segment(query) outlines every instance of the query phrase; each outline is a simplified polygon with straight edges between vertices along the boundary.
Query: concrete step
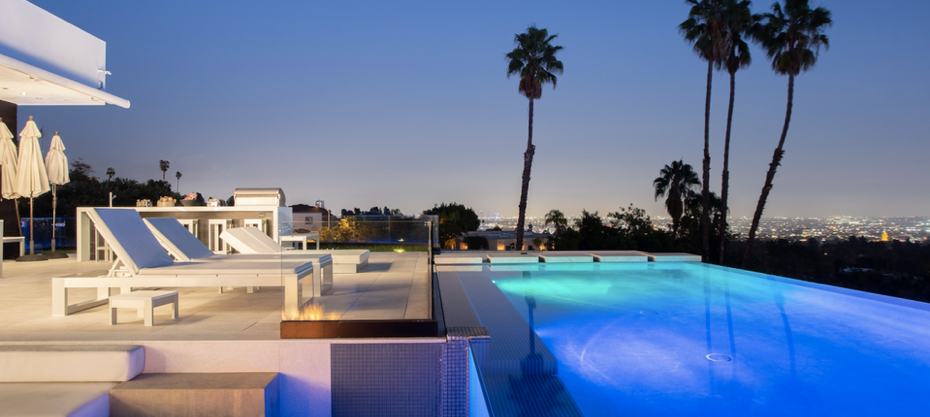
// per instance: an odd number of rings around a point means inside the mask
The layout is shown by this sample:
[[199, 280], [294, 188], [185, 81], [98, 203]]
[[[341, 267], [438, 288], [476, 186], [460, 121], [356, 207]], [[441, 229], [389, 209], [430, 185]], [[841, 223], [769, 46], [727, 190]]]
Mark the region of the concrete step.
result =
[[224, 416], [279, 416], [278, 372], [256, 372], [254, 373], [176, 373], [142, 374], [132, 380], [120, 384], [110, 390], [110, 416], [188, 416], [192, 417], [209, 415]]

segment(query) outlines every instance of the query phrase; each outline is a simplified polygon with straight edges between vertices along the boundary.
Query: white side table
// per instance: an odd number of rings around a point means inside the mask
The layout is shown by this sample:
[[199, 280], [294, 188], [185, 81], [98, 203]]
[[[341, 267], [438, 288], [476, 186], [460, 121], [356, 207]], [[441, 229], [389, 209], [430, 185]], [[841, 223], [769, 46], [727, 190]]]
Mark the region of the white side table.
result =
[[116, 324], [117, 318], [117, 308], [136, 308], [144, 318], [144, 325], [149, 326], [153, 326], [153, 308], [168, 304], [173, 304], [173, 311], [172, 318], [177, 320], [178, 314], [178, 292], [174, 291], [134, 291], [124, 294], [113, 295], [109, 297], [110, 323], [112, 325]]
[[300, 250], [309, 250], [307, 239], [315, 239], [316, 245], [316, 250], [320, 250], [320, 242], [319, 233], [315, 232], [310, 233], [303, 233], [279, 236], [279, 243], [282, 244], [285, 242], [291, 242], [300, 243]]
[[19, 251], [21, 257], [25, 254], [25, 250], [24, 237], [8, 237], [4, 236], [2, 239], [3, 243], [19, 243]]

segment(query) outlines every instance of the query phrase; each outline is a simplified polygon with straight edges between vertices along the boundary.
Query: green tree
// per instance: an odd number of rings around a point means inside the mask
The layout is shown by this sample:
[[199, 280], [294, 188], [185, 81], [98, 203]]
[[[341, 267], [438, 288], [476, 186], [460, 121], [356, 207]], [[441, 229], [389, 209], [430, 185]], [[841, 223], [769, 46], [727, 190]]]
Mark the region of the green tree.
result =
[[177, 180], [177, 192], [181, 193], [180, 192], [180, 189], [179, 182], [182, 176], [182, 175], [178, 170], [175, 175], [175, 176]]
[[455, 240], [455, 238], [468, 232], [477, 230], [480, 225], [480, 221], [473, 209], [464, 207], [466, 206], [454, 202], [449, 204], [444, 203], [429, 210], [425, 210], [423, 214], [439, 216], [439, 235], [441, 241], [445, 244]]
[[730, 77], [730, 90], [725, 139], [722, 175], [721, 202], [720, 209], [722, 213], [719, 219], [719, 248], [720, 254], [719, 263], [723, 265], [726, 243], [727, 218], [728, 208], [729, 153], [731, 134], [731, 129], [735, 97], [735, 76], [738, 69], [748, 67], [751, 63], [751, 56], [749, 47], [745, 40], [750, 37], [752, 26], [754, 22], [753, 16], [750, 11], [750, 1], [725, 0], [724, 4], [723, 23], [725, 32], [724, 41], [725, 54], [724, 59], [724, 65]]
[[564, 215], [561, 211], [557, 209], [553, 209], [548, 212], [545, 216], [545, 220], [544, 227], [551, 223], [555, 229], [555, 234], [558, 234], [562, 231], [564, 231], [568, 224], [568, 221]]
[[829, 39], [822, 31], [832, 25], [831, 12], [821, 7], [811, 9], [807, 0], [785, 0], [784, 7], [777, 2], [772, 5], [772, 13], [765, 13], [758, 17], [759, 22], [753, 25], [753, 39], [761, 45], [772, 62], [772, 67], [777, 75], [788, 75], [788, 93], [786, 114], [783, 129], [765, 180], [754, 214], [747, 240], [743, 261], [744, 266], [748, 265], [758, 224], [771, 189], [774, 177], [784, 155], [783, 149], [792, 113], [794, 82], [796, 76], [812, 68], [817, 61], [820, 46], [829, 47]]
[[673, 232], [676, 236], [679, 231], [680, 221], [685, 209], [685, 201], [689, 190], [701, 184], [691, 165], [683, 163], [682, 160], [672, 162], [671, 166], [667, 165], [660, 171], [660, 176], [653, 181], [653, 185], [655, 190], [655, 200], [657, 201], [659, 197], [666, 197], [665, 203], [666, 209], [672, 220], [672, 226]]
[[166, 175], [166, 173], [170, 166], [170, 162], [166, 160], [160, 160], [159, 163], [160, 168], [163, 172], [163, 181], [165, 181]]
[[657, 230], [652, 223], [650, 217], [645, 214], [645, 210], [637, 208], [631, 204], [628, 208], [621, 207], [618, 212], [609, 213], [607, 217], [610, 221], [610, 229], [613, 233], [610, 249], [621, 250], [635, 250], [665, 252], [678, 251], [673, 233]]
[[[710, 159], [709, 146], [709, 128], [712, 82], [713, 68], [722, 66], [725, 54], [724, 28], [723, 24], [724, 0], [685, 0], [691, 7], [687, 19], [679, 25], [679, 31], [687, 41], [693, 44], [693, 49], [699, 57], [708, 62], [705, 105], [704, 142], [702, 204], [704, 208], [703, 213], [709, 213], [709, 195]], [[709, 218], [705, 216], [701, 218], [703, 242], [702, 240], [703, 253], [708, 253], [710, 245], [709, 232]]]
[[559, 240], [561, 236], [566, 230], [568, 227], [568, 221], [562, 212], [556, 208], [548, 212], [545, 216], [545, 220], [544, 227], [549, 225], [551, 223], [555, 230], [553, 235], [548, 239], [547, 246], [548, 250], [562, 249], [559, 244]]
[[106, 174], [108, 177], [108, 181], [112, 180], [112, 178], [116, 173], [115, 169], [111, 167], [106, 169]]
[[549, 35], [546, 28], [540, 29], [530, 25], [525, 33], [515, 35], [514, 41], [518, 46], [506, 55], [509, 62], [507, 76], [519, 74], [520, 78], [518, 91], [529, 99], [529, 113], [527, 149], [524, 155], [524, 167], [522, 177], [522, 184], [518, 218], [516, 244], [517, 249], [523, 247], [524, 226], [528, 189], [532, 163], [535, 151], [535, 146], [532, 141], [533, 133], [534, 101], [541, 98], [543, 84], [551, 83], [554, 89], [558, 80], [555, 74], [561, 74], [563, 70], [563, 63], [555, 58], [555, 54], [564, 48], [550, 44], [558, 35]]
[[[689, 252], [695, 252], [701, 249], [702, 238], [701, 221], [703, 208], [701, 204], [702, 195], [688, 189], [685, 200], [685, 210], [681, 220], [678, 236], [677, 247], [676, 251]], [[719, 222], [721, 202], [719, 197], [714, 192], [710, 192], [710, 212], [707, 216], [711, 218], [710, 238], [716, 242], [719, 238]], [[712, 246], [709, 253], [703, 253], [702, 259], [706, 261], [717, 258], [716, 250], [716, 246]]]
[[603, 220], [599, 215], [597, 211], [590, 213], [583, 209], [581, 217], [575, 220], [575, 225], [581, 237], [578, 248], [584, 250], [599, 250], [608, 249], [607, 243], [609, 242], [608, 228], [604, 226]]

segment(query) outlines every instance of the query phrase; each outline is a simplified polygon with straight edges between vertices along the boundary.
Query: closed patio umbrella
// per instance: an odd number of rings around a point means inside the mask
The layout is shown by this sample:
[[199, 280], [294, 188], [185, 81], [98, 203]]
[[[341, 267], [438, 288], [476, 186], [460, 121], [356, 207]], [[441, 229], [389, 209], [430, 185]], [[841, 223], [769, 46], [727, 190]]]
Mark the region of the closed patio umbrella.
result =
[[0, 118], [0, 174], [2, 174], [2, 184], [0, 184], [0, 198], [9, 199], [14, 199], [20, 196], [15, 193], [14, 186], [17, 177], [17, 150], [13, 140], [14, 136], [4, 122]]
[[64, 153], [65, 148], [57, 130], [51, 142], [50, 147], [45, 159], [45, 163], [47, 170], [49, 183], [51, 184], [51, 188], [53, 199], [52, 235], [51, 242], [51, 252], [44, 255], [50, 258], [67, 258], [66, 254], [55, 251], [56, 243], [56, 228], [57, 186], [67, 184], [70, 180], [67, 158]]
[[30, 198], [30, 254], [19, 257], [16, 261], [39, 261], [49, 259], [44, 256], [35, 254], [34, 247], [33, 218], [33, 198], [50, 191], [47, 173], [38, 140], [41, 134], [31, 115], [26, 125], [20, 134], [20, 150], [18, 158], [18, 175], [14, 190], [21, 196]]

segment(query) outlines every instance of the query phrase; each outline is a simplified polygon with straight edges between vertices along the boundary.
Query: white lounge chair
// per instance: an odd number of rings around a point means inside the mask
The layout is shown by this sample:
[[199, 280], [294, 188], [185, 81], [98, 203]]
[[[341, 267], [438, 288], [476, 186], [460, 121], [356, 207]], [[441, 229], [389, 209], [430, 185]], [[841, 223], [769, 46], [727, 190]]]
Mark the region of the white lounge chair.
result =
[[[282, 253], [282, 246], [255, 227], [243, 227], [241, 228], [230, 228], [223, 231], [220, 236], [222, 240], [242, 254], [275, 254]], [[330, 254], [333, 259], [333, 273], [357, 273], [368, 265], [370, 250], [324, 250], [318, 251], [306, 250], [298, 252], [302, 255], [306, 254], [323, 253]]]
[[333, 284], [333, 259], [329, 254], [311, 252], [266, 254], [236, 254], [232, 255], [216, 254], [207, 247], [176, 219], [169, 218], [149, 218], [143, 219], [151, 232], [168, 253], [178, 261], [186, 262], [309, 262], [313, 264], [314, 283], [320, 282], [320, 286], [314, 285], [313, 292], [314, 297], [320, 296], [331, 288]]
[[[219, 287], [284, 286], [284, 314], [286, 318], [298, 317], [302, 303], [302, 279], [313, 276], [313, 264], [308, 262], [174, 262], [158, 242], [135, 210], [121, 209], [94, 209], [87, 212], [98, 231], [109, 244], [117, 258], [106, 276], [81, 276], [53, 277], [53, 315], [60, 316], [107, 303], [110, 288], [119, 287], [123, 293], [133, 288], [156, 287]], [[98, 299], [74, 305], [68, 305], [67, 288], [98, 288]]]

